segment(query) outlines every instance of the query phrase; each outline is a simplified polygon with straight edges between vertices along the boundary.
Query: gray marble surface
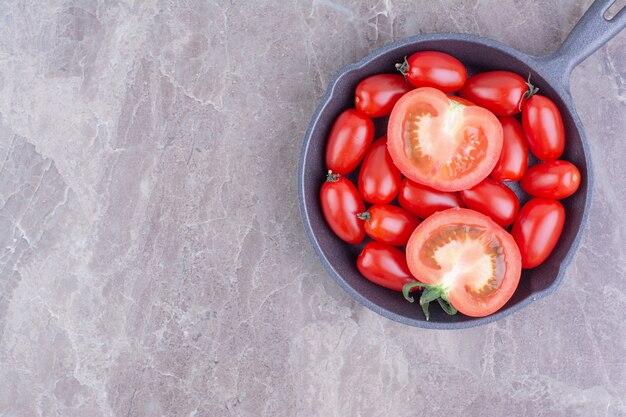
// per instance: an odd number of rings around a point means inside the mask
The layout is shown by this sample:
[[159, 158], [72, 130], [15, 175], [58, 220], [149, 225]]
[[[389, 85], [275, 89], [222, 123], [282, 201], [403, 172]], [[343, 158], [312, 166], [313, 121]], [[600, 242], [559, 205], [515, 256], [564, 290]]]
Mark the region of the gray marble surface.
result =
[[455, 31], [488, 36], [534, 55], [554, 51], [589, 4], [589, 0], [360, 1], [356, 0], [273, 1], [7, 0], [0, 2], [0, 402], [0, 416], [509, 416], [626, 416], [626, 190], [626, 32], [617, 37], [574, 70], [571, 90], [589, 139], [595, 165], [596, 186], [590, 222], [584, 240], [557, 293], [506, 319], [484, 327], [460, 331], [430, 331], [411, 328], [384, 319], [354, 302], [326, 275], [308, 244], [300, 222], [294, 178], [301, 137], [332, 73], [392, 40], [424, 32]]

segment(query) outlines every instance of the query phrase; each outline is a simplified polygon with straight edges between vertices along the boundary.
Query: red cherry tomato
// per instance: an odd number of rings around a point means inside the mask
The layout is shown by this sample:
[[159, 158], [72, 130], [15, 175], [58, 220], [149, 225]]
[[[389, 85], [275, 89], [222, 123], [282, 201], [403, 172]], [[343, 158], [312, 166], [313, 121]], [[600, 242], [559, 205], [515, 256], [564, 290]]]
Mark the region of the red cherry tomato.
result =
[[448, 96], [449, 100], [467, 106], [475, 106], [475, 104], [459, 96], [449, 95]]
[[351, 172], [358, 166], [374, 138], [374, 125], [371, 119], [353, 109], [348, 109], [339, 115], [332, 128], [328, 140], [326, 150], [326, 164], [327, 168], [337, 174], [346, 175]]
[[410, 213], [400, 207], [389, 205], [374, 205], [369, 208], [368, 211], [358, 214], [358, 218], [364, 221], [365, 232], [373, 239], [379, 242], [394, 246], [404, 246], [419, 223], [418, 219]]
[[363, 241], [365, 234], [364, 223], [355, 216], [365, 210], [365, 206], [354, 184], [347, 179], [329, 171], [326, 182], [323, 183], [320, 193], [320, 198], [323, 214], [329, 226], [337, 236], [348, 243], [357, 244]]
[[359, 173], [358, 188], [361, 195], [365, 201], [375, 204], [383, 204], [391, 202], [396, 196], [398, 192], [402, 178], [401, 173], [394, 164], [387, 150], [386, 136], [377, 140], [373, 143], [365, 157]]
[[477, 211], [488, 216], [499, 225], [503, 227], [508, 226], [514, 222], [519, 211], [520, 204], [518, 199], [514, 192], [506, 186], [500, 182], [487, 177], [485, 180], [472, 188], [460, 192], [462, 200], [466, 207]]
[[527, 193], [535, 197], [554, 199], [559, 200], [570, 196], [576, 192], [579, 187], [581, 179], [581, 175], [577, 167], [569, 162], [561, 160], [555, 160], [538, 164], [530, 168], [520, 183], [521, 188]]
[[442, 211], [449, 208], [457, 207], [461, 207], [462, 203], [460, 195], [455, 192], [447, 192], [439, 191], [404, 178], [400, 186], [400, 190], [398, 196], [398, 202], [400, 206], [420, 218], [426, 218], [438, 211]]
[[502, 147], [502, 128], [496, 117], [489, 111], [477, 106], [461, 106], [451, 100], [440, 91], [433, 88], [423, 87], [408, 92], [398, 101], [391, 114], [388, 125], [388, 150], [395, 164], [406, 177], [418, 183], [443, 191], [458, 191], [472, 187], [489, 175], [498, 160]]
[[368, 242], [357, 259], [357, 267], [361, 274], [370, 281], [387, 288], [397, 291], [402, 291], [403, 286], [408, 283], [415, 282], [415, 280], [408, 268], [405, 253], [394, 247], [377, 242]]
[[[482, 317], [496, 312], [509, 300], [517, 287], [521, 273], [520, 253], [511, 235], [487, 217], [473, 210], [458, 208], [452, 208], [432, 215], [419, 225], [409, 240], [406, 251], [407, 261], [410, 271], [416, 279], [430, 286], [424, 289], [421, 302], [427, 306], [428, 302], [439, 297], [442, 307], [448, 303], [465, 315], [476, 317]], [[428, 307], [423, 309], [428, 319]], [[451, 314], [455, 312], [445, 311]]]
[[445, 53], [434, 51], [422, 51], [413, 54], [406, 59], [404, 63], [395, 65], [396, 67], [414, 87], [434, 87], [446, 93], [454, 92], [460, 89], [466, 81], [467, 75], [465, 66], [457, 59]]
[[460, 96], [474, 103], [475, 105], [483, 107], [491, 111], [497, 116], [511, 116], [519, 113], [524, 94], [529, 88], [525, 80], [520, 76], [514, 73], [506, 71], [491, 71], [479, 73], [469, 78], [459, 93]]
[[562, 231], [565, 219], [565, 212], [563, 207], [557, 200], [552, 200], [535, 198], [528, 201], [520, 210], [518, 218], [513, 226], [512, 235], [519, 248], [521, 255], [523, 268], [532, 268], [538, 266], [546, 260], [556, 246]]
[[530, 150], [539, 160], [548, 161], [558, 159], [564, 151], [565, 141], [564, 127], [561, 115], [555, 103], [546, 97], [539, 95], [533, 95], [526, 103], [523, 109], [522, 118], [523, 128], [526, 134]]
[[388, 116], [391, 112], [392, 108], [402, 95], [409, 91], [413, 88], [402, 75], [396, 74], [378, 74], [364, 79], [357, 85], [355, 93], [355, 108], [362, 113], [370, 117], [375, 118]]
[[519, 181], [524, 175], [526, 171], [528, 162], [528, 148], [525, 134], [520, 123], [513, 117], [507, 116], [499, 118], [503, 131], [503, 147], [499, 159], [490, 175], [493, 179], [501, 181]]

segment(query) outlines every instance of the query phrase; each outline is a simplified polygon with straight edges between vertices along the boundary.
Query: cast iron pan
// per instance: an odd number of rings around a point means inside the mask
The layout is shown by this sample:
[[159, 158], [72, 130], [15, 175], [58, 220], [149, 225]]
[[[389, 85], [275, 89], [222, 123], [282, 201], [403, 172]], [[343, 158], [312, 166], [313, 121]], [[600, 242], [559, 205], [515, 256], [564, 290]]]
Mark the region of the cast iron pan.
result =
[[[378, 50], [356, 63], [346, 66], [330, 82], [327, 92], [313, 116], [304, 138], [299, 164], [298, 183], [301, 216], [310, 241], [328, 272], [353, 298], [372, 310], [390, 319], [413, 326], [440, 329], [466, 328], [492, 322], [508, 315], [553, 292], [559, 284], [579, 244], [589, 212], [593, 183], [590, 154], [581, 122], [575, 111], [568, 85], [570, 74], [574, 67], [623, 29], [626, 24], [626, 8], [609, 21], [604, 18], [604, 13], [614, 0], [596, 0], [580, 20], [558, 50], [551, 55], [542, 57], [529, 56], [496, 41], [465, 34], [445, 33], [422, 35], [397, 41]], [[531, 72], [534, 84], [540, 88], [540, 93], [552, 99], [557, 105], [563, 117], [567, 143], [562, 158], [571, 161], [580, 169], [582, 176], [581, 186], [576, 194], [562, 201], [566, 211], [566, 220], [563, 232], [555, 249], [546, 262], [536, 268], [524, 271], [518, 288], [511, 300], [497, 313], [484, 318], [473, 318], [462, 315], [448, 316], [438, 306], [433, 308], [430, 321], [426, 321], [418, 305], [406, 302], [401, 294], [378, 286], [364, 279], [356, 268], [356, 258], [363, 247], [345, 244], [333, 234], [324, 220], [319, 200], [319, 193], [326, 171], [324, 160], [326, 140], [335, 118], [344, 110], [353, 106], [354, 90], [359, 81], [370, 75], [394, 72], [394, 64], [402, 61], [404, 57], [420, 50], [436, 50], [448, 53], [462, 61], [467, 67], [470, 74], [490, 70], [509, 70], [525, 77]], [[523, 202], [529, 198], [513, 187]], [[384, 128], [385, 119], [377, 122], [377, 129]], [[349, 178], [357, 179], [354, 172]]]

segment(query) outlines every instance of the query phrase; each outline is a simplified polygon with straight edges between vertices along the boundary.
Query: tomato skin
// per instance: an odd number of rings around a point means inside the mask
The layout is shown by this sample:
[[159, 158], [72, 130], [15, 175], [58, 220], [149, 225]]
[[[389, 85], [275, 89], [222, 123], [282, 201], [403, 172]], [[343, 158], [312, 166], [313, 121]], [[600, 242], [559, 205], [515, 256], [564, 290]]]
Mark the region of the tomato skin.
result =
[[467, 78], [467, 72], [465, 67], [460, 61], [448, 54], [436, 51], [421, 51], [409, 56], [407, 60], [408, 66], [406, 74], [406, 78], [414, 87], [431, 87], [436, 88], [445, 93], [450, 93], [459, 90], [463, 85]]
[[[518, 285], [521, 274], [521, 267], [520, 252], [511, 235], [486, 216], [473, 210], [462, 208], [452, 208], [434, 214], [422, 222], [411, 236], [406, 249], [407, 263], [412, 274], [421, 282], [437, 287], [449, 297], [449, 302], [460, 312], [471, 317], [484, 317], [497, 311], [510, 299]], [[457, 272], [457, 276], [450, 279], [447, 275], [454, 271], [455, 267], [445, 263], [445, 254], [441, 256], [443, 262], [437, 266], [432, 265], [429, 261], [432, 257], [425, 257], [424, 253], [432, 252], [433, 248], [428, 246], [428, 241], [437, 231], [450, 225], [473, 226], [485, 230], [487, 235], [493, 236], [498, 239], [504, 263], [504, 273], [499, 286], [489, 295], [485, 297], [476, 297], [469, 291], [474, 282], [475, 276], [464, 268]], [[463, 244], [471, 244], [472, 236], [457, 238], [453, 236], [447, 236], [443, 243], [449, 243], [452, 239], [460, 243], [461, 249]], [[471, 251], [447, 251], [447, 256], [453, 256], [462, 252], [469, 253]], [[466, 268], [473, 268], [472, 257], [461, 263], [466, 263]], [[487, 280], [485, 286], [489, 285]]]
[[396, 196], [400, 187], [402, 176], [399, 170], [393, 163], [387, 149], [386, 136], [375, 141], [367, 152], [360, 170], [358, 182], [358, 189], [363, 199], [369, 203], [378, 204], [383, 204], [391, 202]]
[[355, 92], [355, 109], [369, 117], [375, 118], [388, 116], [391, 112], [392, 108], [402, 95], [409, 91], [413, 88], [402, 75], [396, 74], [378, 74], [363, 79], [357, 86]]
[[329, 174], [327, 181], [322, 185], [320, 193], [320, 198], [323, 214], [329, 226], [338, 237], [348, 243], [357, 244], [362, 242], [365, 236], [364, 223], [355, 216], [365, 210], [365, 205], [353, 183], [346, 178], [337, 175]]
[[371, 119], [353, 109], [348, 109], [339, 115], [332, 128], [328, 140], [326, 150], [326, 164], [327, 168], [337, 174], [346, 175], [351, 172], [358, 166], [372, 142], [374, 137], [374, 125]]
[[374, 205], [369, 208], [367, 212], [359, 214], [359, 218], [363, 220], [365, 231], [371, 238], [379, 242], [394, 246], [405, 246], [411, 235], [420, 222], [417, 218], [403, 208], [391, 205]]
[[526, 103], [523, 108], [522, 119], [523, 128], [526, 134], [530, 151], [539, 159], [545, 161], [556, 160], [561, 156], [564, 150], [565, 142], [564, 126], [561, 115], [555, 103], [547, 97], [539, 95], [533, 95]]
[[401, 291], [405, 284], [416, 281], [409, 270], [406, 259], [405, 253], [395, 247], [377, 242], [368, 242], [359, 256], [357, 260], [357, 267], [361, 274], [370, 281], [392, 290]]
[[475, 106], [475, 104], [459, 96], [449, 95], [448, 96], [449, 100], [453, 101], [460, 104], [467, 106]]
[[522, 77], [517, 74], [507, 71], [491, 71], [479, 73], [469, 78], [459, 93], [460, 96], [476, 104], [489, 110], [497, 116], [511, 116], [519, 113], [523, 95], [528, 89], [526, 82]]
[[423, 219], [428, 217], [436, 212], [455, 207], [462, 207], [463, 203], [459, 194], [455, 192], [445, 192], [436, 190], [427, 186], [422, 185], [405, 178], [401, 182], [398, 198], [399, 205], [416, 216]]
[[499, 159], [490, 175], [494, 179], [500, 181], [519, 181], [524, 175], [526, 171], [528, 163], [528, 148], [525, 134], [519, 121], [513, 117], [507, 116], [499, 118], [503, 130], [503, 147]]
[[499, 225], [503, 227], [507, 227], [513, 223], [519, 211], [520, 205], [519, 201], [514, 192], [502, 183], [491, 178], [486, 178], [485, 180], [468, 190], [460, 191], [461, 197], [466, 207], [472, 209], [488, 216]]
[[523, 268], [533, 268], [543, 263], [551, 253], [555, 247], [560, 237], [563, 227], [565, 219], [565, 212], [563, 207], [558, 201], [546, 199], [535, 198], [528, 201], [522, 208], [519, 213], [518, 218], [513, 226], [512, 235], [519, 248], [521, 255]]
[[570, 196], [576, 192], [579, 187], [581, 179], [581, 174], [577, 167], [568, 161], [558, 160], [540, 163], [530, 168], [520, 183], [521, 188], [528, 194], [535, 197], [553, 199], [559, 200]]
[[489, 175], [499, 158], [502, 147], [502, 126], [492, 113], [480, 106], [460, 106], [439, 90], [428, 87], [421, 87], [406, 93], [395, 105], [388, 122], [388, 149], [394, 163], [405, 176], [413, 181], [441, 191], [455, 192], [472, 187]]

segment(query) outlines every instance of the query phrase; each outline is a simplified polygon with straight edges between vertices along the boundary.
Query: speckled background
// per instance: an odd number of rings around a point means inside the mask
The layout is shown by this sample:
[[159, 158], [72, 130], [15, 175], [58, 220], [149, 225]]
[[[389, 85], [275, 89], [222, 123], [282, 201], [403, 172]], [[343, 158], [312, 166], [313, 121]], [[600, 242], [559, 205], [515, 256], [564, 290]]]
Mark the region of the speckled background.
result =
[[406, 327], [378, 316], [351, 300], [324, 271], [310, 248], [300, 222], [294, 178], [302, 135], [332, 73], [392, 40], [421, 33], [453, 31], [489, 36], [533, 55], [553, 52], [588, 6], [590, 0], [358, 1], [217, 1], [9, 0], [0, 2], [0, 416], [8, 416], [460, 416], [626, 416], [626, 190], [626, 33], [622, 33], [574, 70], [570, 87], [593, 151], [596, 185], [590, 225], [562, 286], [553, 295], [495, 324], [462, 331], [430, 331]]

